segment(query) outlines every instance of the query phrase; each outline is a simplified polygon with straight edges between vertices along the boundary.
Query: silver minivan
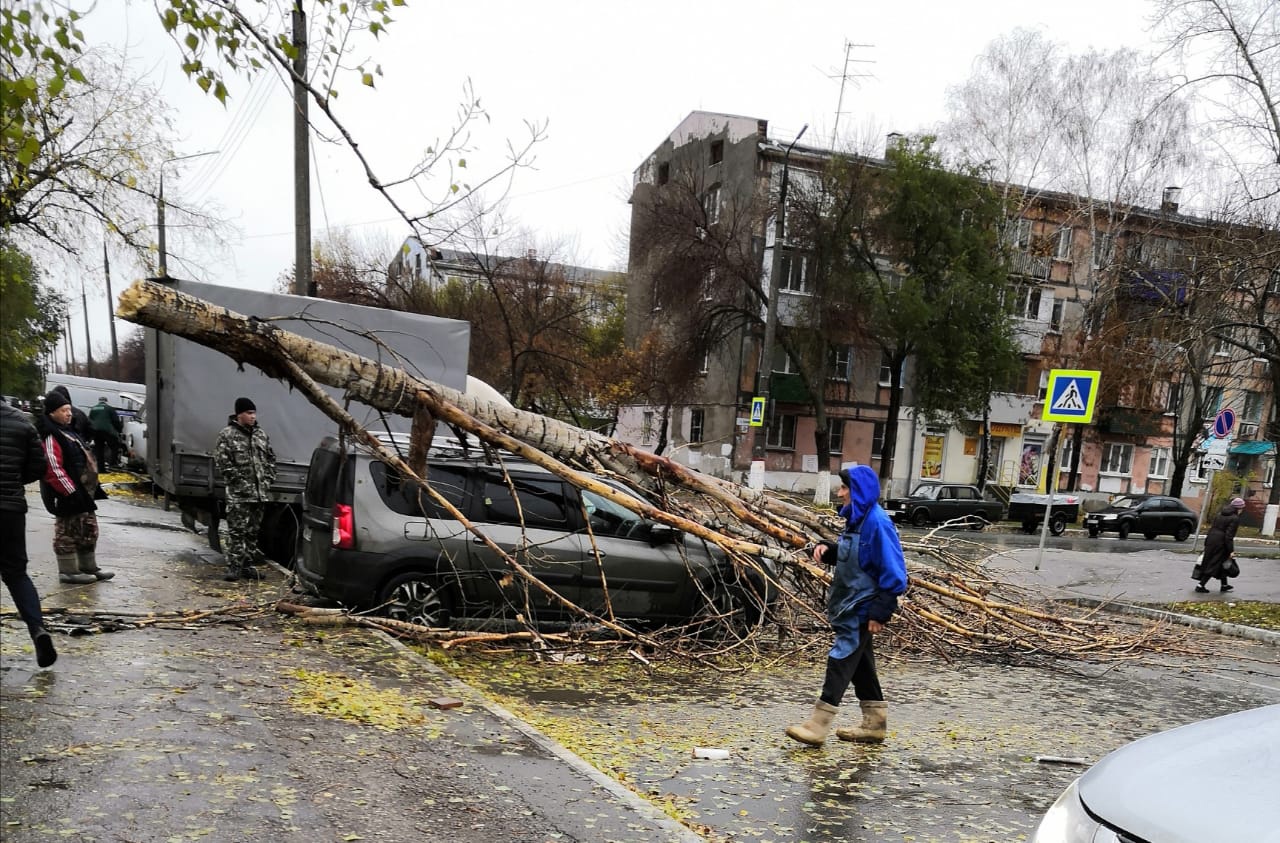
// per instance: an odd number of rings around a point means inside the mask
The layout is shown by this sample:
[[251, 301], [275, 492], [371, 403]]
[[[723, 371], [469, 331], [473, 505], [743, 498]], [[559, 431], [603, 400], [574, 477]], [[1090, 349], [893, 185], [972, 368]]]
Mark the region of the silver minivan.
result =
[[[495, 618], [564, 621], [572, 615], [562, 599], [602, 616], [633, 623], [708, 623], [710, 618], [730, 618], [738, 630], [760, 624], [775, 593], [772, 568], [761, 562], [735, 566], [720, 549], [648, 520], [602, 496], [581, 489], [538, 466], [507, 456], [499, 463], [489, 463], [476, 452], [437, 443], [428, 460], [427, 482], [483, 533], [552, 591], [548, 593], [513, 571], [508, 562], [422, 490], [384, 462], [329, 437], [313, 451], [303, 503], [302, 551], [296, 570], [299, 580], [316, 592], [341, 604], [428, 626], [448, 626], [459, 618]], [[630, 495], [623, 486], [597, 478]]]

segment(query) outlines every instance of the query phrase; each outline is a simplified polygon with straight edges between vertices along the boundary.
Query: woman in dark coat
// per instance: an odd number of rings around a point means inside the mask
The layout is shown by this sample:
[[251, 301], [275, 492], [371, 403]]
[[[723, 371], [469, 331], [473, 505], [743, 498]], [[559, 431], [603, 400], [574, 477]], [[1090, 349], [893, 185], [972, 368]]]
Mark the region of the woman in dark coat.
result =
[[1205, 594], [1209, 591], [1205, 586], [1209, 579], [1218, 578], [1221, 582], [1220, 592], [1227, 592], [1233, 590], [1223, 569], [1226, 562], [1234, 556], [1234, 538], [1237, 531], [1240, 512], [1246, 504], [1242, 498], [1237, 497], [1227, 504], [1215, 518], [1206, 536], [1199, 583], [1194, 591]]

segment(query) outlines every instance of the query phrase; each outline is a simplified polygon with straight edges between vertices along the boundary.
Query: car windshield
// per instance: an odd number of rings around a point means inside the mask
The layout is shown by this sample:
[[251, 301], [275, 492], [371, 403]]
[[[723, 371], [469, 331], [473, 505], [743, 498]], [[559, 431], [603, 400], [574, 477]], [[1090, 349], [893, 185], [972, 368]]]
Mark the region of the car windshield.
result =
[[922, 498], [931, 500], [936, 499], [937, 494], [940, 487], [935, 484], [923, 484], [916, 487], [911, 494], [911, 497], [918, 498]]
[[1111, 506], [1121, 509], [1125, 509], [1136, 508], [1143, 500], [1124, 496], [1122, 496], [1115, 499], [1111, 502]]
[[[583, 488], [581, 493], [584, 506], [593, 531], [599, 534], [625, 536], [629, 534], [635, 525], [643, 521], [639, 515], [623, 506]], [[635, 497], [631, 492], [610, 482], [609, 485], [631, 497]]]

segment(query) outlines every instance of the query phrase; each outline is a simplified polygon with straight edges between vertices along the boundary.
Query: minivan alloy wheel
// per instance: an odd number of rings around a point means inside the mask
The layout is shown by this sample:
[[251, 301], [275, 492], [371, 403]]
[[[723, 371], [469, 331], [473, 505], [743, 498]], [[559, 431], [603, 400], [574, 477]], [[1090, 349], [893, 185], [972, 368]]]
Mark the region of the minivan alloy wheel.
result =
[[452, 594], [440, 581], [430, 575], [418, 573], [409, 573], [393, 579], [384, 589], [380, 604], [380, 613], [390, 618], [429, 627], [448, 627], [452, 621], [454, 610]]

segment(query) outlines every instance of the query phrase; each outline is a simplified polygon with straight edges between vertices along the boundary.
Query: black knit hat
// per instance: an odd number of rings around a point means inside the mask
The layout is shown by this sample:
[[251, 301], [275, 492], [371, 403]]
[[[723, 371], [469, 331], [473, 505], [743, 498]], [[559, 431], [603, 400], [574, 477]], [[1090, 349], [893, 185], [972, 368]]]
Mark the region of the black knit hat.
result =
[[49, 392], [44, 398], [44, 410], [46, 414], [51, 413], [71, 403], [63, 393], [56, 389]]
[[238, 397], [235, 402], [235, 415], [251, 411], [256, 412], [256, 406], [250, 398], [244, 397]]

